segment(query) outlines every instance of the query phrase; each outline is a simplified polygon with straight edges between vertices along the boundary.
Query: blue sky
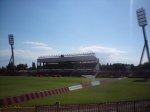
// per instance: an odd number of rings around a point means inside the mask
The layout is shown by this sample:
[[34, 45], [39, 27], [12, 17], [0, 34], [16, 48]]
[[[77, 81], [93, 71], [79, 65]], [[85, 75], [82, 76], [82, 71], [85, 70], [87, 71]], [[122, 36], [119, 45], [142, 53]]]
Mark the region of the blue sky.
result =
[[[4, 66], [8, 64], [11, 54], [10, 47], [8, 41], [8, 34], [13, 34], [15, 41], [15, 64], [23, 63], [26, 64], [26, 63], [30, 66], [32, 62], [36, 62], [37, 56], [60, 54], [82, 53], [89, 52], [95, 52], [101, 63], [120, 63], [133, 64], [137, 65], [139, 62], [144, 43], [142, 31], [137, 22], [136, 11], [139, 8], [144, 7], [146, 10], [147, 19], [149, 24], [150, 18], [150, 10], [149, 3], [150, 5], [150, 0], [0, 0], [0, 66]], [[150, 44], [150, 29], [149, 25], [146, 26], [147, 36]], [[146, 54], [145, 55], [144, 61], [147, 61]]]

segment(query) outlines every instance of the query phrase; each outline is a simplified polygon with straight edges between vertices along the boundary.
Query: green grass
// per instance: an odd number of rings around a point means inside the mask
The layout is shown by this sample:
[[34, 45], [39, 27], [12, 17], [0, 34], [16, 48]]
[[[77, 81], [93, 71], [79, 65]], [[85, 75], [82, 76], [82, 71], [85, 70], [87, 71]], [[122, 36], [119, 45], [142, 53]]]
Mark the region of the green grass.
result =
[[[79, 90], [73, 91], [58, 95], [54, 96], [47, 97], [35, 100], [30, 101], [20, 104], [20, 106], [25, 106], [44, 105], [53, 104], [58, 101], [62, 104], [78, 104], [97, 103], [113, 101], [128, 100], [150, 99], [150, 80], [148, 81], [143, 82], [142, 79], [124, 79], [126, 80], [121, 80], [93, 87], [86, 88]], [[83, 80], [80, 78], [48, 78], [24, 77], [2, 77], [0, 84], [0, 91], [5, 90], [9, 91], [7, 92], [13, 91], [14, 94], [28, 93], [29, 92], [43, 90], [50, 88], [62, 87], [70, 85], [80, 84]], [[4, 93], [0, 93], [0, 97], [7, 96], [9, 96], [5, 94], [6, 91], [2, 92]], [[17, 92], [18, 90], [17, 89], [19, 89], [23, 87], [27, 88], [25, 90], [23, 89], [19, 90], [20, 92]], [[15, 82], [11, 81], [13, 78], [17, 84], [13, 84]], [[2, 85], [1, 86], [2, 82], [6, 84], [8, 85]], [[13, 87], [14, 88], [12, 89], [8, 88]], [[16, 91], [13, 89], [16, 89]], [[138, 81], [135, 80], [140, 80]]]
[[39, 91], [50, 89], [61, 87], [69, 86], [78, 84], [82, 83], [82, 78], [60, 78], [44, 77], [15, 77], [17, 76], [11, 77], [2, 77], [1, 75], [0, 80], [0, 98], [8, 97], [11, 96], [15, 96], [27, 93]]

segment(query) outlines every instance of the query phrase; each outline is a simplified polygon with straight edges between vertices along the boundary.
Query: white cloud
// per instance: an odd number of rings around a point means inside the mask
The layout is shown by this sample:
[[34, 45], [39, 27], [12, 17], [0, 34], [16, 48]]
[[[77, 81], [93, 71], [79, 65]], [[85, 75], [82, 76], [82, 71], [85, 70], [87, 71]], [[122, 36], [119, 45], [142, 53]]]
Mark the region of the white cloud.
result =
[[17, 59], [17, 57], [25, 59], [36, 59], [38, 57], [36, 52], [30, 50], [16, 49], [14, 53], [16, 57]]
[[[16, 49], [15, 48], [14, 53], [15, 58], [29, 59], [34, 59], [38, 57], [36, 55], [38, 54], [34, 52], [33, 51], [20, 49]], [[3, 58], [10, 58], [11, 56], [11, 51], [9, 50], [1, 50], [0, 53], [0, 57]]]
[[81, 46], [79, 49], [80, 52], [96, 52], [101, 53], [112, 54], [125, 53], [125, 51], [122, 51], [115, 48], [112, 48], [100, 46], [92, 45], [94, 46], [89, 46], [85, 47]]
[[[15, 64], [24, 63], [26, 63], [30, 65], [32, 62], [36, 62], [37, 58], [42, 55], [42, 56], [45, 55], [50, 55], [50, 52], [49, 52], [45, 50], [37, 50], [39, 51], [35, 50], [20, 49], [16, 49], [14, 50]], [[0, 53], [0, 66], [4, 66], [8, 64], [11, 56], [11, 51], [6, 49], [7, 50], [1, 50]]]
[[29, 42], [24, 42], [25, 44], [30, 45], [32, 46], [30, 47], [38, 50], [52, 50], [53, 48], [48, 46], [48, 44], [38, 42], [28, 41]]
[[[27, 41], [29, 42], [25, 42], [23, 43], [28, 46], [24, 46], [25, 48], [26, 49], [20, 48], [22, 49], [15, 48], [17, 49], [14, 49], [15, 62], [16, 64], [21, 63], [27, 63], [29, 64], [33, 62], [37, 62], [36, 61], [38, 57], [38, 56], [45, 55], [50, 55], [50, 53], [55, 53], [55, 50], [52, 48], [48, 46], [50, 45], [43, 43], [37, 42], [33, 42], [29, 41], [31, 42]], [[0, 58], [1, 58], [0, 63], [1, 67], [3, 65], [7, 65], [9, 62], [11, 55], [11, 50], [6, 49], [4, 50], [0, 50]]]
[[35, 46], [49, 46], [47, 44], [38, 42], [28, 41], [23, 43]]
[[126, 51], [120, 50], [116, 48], [113, 48], [101, 46], [92, 45], [94, 46], [82, 46], [78, 48], [78, 51], [81, 52], [95, 52], [100, 60], [100, 61], [105, 63], [109, 62], [107, 63], [123, 62], [125, 61], [125, 56], [124, 56], [126, 53]]
[[[68, 49], [67, 51], [70, 53], [79, 53], [92, 52], [96, 53], [96, 55], [99, 59], [101, 64], [102, 63], [132, 63], [137, 64], [137, 58], [131, 57], [126, 51], [115, 48], [108, 47], [102, 46], [98, 46], [95, 45], [91, 46], [83, 46], [73, 49]], [[15, 62], [16, 64], [20, 63], [24, 63], [31, 64], [32, 62], [36, 62], [38, 56], [44, 56], [57, 54], [61, 53], [65, 53], [65, 49], [62, 51], [55, 49], [50, 48], [47, 44], [35, 42], [26, 42], [26, 44], [30, 44], [31, 46], [25, 48], [27, 49], [15, 49], [14, 52], [15, 58]], [[11, 50], [6, 49], [4, 50], [0, 50], [0, 66], [7, 65], [11, 56]], [[32, 48], [34, 49], [31, 49]]]

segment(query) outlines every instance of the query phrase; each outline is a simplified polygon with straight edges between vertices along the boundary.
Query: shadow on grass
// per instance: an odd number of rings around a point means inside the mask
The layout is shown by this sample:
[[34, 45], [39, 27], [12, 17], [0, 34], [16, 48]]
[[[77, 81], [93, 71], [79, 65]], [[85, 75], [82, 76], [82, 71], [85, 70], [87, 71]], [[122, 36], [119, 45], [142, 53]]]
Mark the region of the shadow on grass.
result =
[[150, 80], [148, 78], [145, 78], [141, 79], [135, 80], [132, 82], [148, 82]]

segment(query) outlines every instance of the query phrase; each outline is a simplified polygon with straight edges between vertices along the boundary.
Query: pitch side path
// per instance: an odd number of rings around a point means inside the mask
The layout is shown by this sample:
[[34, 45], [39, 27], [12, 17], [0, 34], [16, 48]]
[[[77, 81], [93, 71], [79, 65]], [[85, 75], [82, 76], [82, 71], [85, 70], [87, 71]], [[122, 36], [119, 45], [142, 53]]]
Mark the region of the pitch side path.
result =
[[103, 84], [108, 83], [113, 81], [125, 79], [126, 78], [115, 78], [111, 79], [107, 79], [99, 81], [95, 81], [87, 83], [76, 85], [67, 87], [59, 88], [48, 90], [41, 91], [37, 92], [30, 93], [17, 96], [13, 96], [6, 98], [0, 99], [0, 107], [7, 107], [11, 105], [14, 106], [20, 103], [32, 100], [41, 98], [45, 97], [52, 96], [65, 93], [66, 92], [73, 91], [75, 90], [84, 88], [94, 86]]

